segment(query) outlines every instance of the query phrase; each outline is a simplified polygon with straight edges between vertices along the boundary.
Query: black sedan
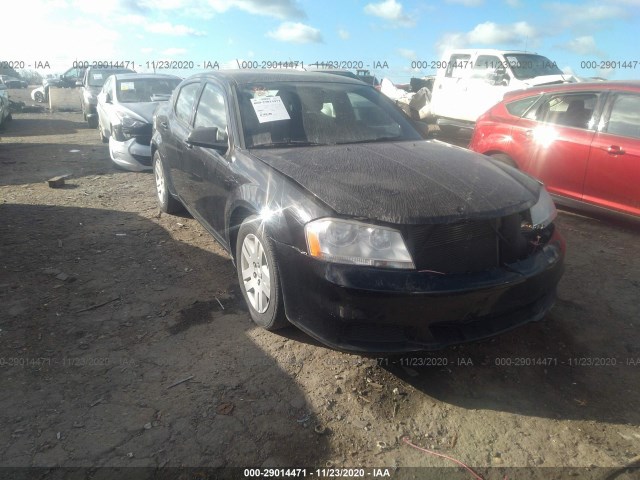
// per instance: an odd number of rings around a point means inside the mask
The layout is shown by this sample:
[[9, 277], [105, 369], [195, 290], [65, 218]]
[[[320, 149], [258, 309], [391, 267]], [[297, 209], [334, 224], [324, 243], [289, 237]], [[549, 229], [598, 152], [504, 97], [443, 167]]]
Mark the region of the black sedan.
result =
[[474, 153], [433, 140], [424, 140], [400, 109], [372, 87], [345, 77], [303, 72], [225, 71], [199, 74], [184, 80], [154, 115], [152, 153], [159, 205], [169, 213], [183, 206], [232, 254], [248, 309], [255, 323], [271, 331], [291, 323], [333, 348], [355, 351], [388, 352], [428, 350], [491, 336], [544, 317], [554, 303], [556, 287], [563, 271], [564, 241], [553, 222], [557, 211], [543, 185], [513, 168]]

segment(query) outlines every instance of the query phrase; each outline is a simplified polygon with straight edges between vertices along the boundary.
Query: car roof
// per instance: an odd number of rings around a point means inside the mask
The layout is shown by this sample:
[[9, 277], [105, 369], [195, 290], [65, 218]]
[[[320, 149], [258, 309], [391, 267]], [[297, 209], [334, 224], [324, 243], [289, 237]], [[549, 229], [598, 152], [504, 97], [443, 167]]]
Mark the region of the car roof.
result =
[[568, 83], [549, 85], [544, 85], [536, 86], [526, 89], [509, 92], [504, 96], [505, 99], [510, 98], [544, 93], [563, 92], [577, 91], [628, 90], [640, 90], [640, 80], [618, 80], [616, 81], [607, 81]]
[[246, 84], [266, 82], [313, 82], [336, 83], [344, 83], [353, 84], [361, 86], [363, 82], [359, 80], [344, 76], [338, 75], [327, 75], [326, 73], [312, 72], [293, 70], [275, 70], [248, 69], [246, 70], [226, 70], [207, 72], [193, 75], [187, 78], [213, 78], [236, 84]]
[[116, 80], [123, 80], [146, 79], [152, 79], [156, 78], [165, 79], [175, 79], [182, 80], [182, 78], [175, 75], [167, 74], [142, 73], [141, 73], [123, 73], [119, 74], [113, 74]]

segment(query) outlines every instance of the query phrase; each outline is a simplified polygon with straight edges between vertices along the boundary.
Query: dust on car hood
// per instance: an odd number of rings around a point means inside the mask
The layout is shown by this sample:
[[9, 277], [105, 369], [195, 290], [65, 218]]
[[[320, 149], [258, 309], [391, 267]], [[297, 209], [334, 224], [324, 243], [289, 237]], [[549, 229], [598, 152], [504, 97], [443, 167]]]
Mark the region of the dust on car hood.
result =
[[436, 140], [356, 144], [272, 149], [252, 149], [251, 153], [283, 174], [295, 181], [341, 215], [370, 219], [399, 224], [414, 224], [452, 222], [469, 218], [493, 218], [521, 211], [533, 206], [539, 197], [540, 183], [512, 168], [500, 165], [484, 156]]

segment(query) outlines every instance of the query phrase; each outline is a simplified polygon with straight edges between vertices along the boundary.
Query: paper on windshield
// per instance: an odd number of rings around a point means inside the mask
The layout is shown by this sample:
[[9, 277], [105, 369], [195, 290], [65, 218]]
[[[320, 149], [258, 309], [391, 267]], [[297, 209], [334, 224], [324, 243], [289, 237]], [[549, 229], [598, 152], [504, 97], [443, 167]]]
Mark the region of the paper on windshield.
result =
[[102, 73], [95, 73], [93, 74], [92, 75], [92, 76], [94, 80], [98, 80], [102, 79]]
[[280, 97], [278, 95], [273, 97], [267, 97], [256, 99], [250, 99], [259, 122], [260, 123], [264, 123], [283, 120], [289, 120], [290, 117]]
[[135, 83], [133, 82], [122, 82], [120, 85], [120, 90], [123, 91], [131, 90], [135, 90]]

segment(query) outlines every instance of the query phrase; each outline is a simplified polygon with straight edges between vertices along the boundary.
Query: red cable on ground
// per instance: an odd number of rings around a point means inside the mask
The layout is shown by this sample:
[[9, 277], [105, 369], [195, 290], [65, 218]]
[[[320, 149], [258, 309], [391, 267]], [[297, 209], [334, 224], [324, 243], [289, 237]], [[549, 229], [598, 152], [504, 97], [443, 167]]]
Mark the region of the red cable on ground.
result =
[[410, 442], [409, 437], [403, 437], [402, 440], [403, 442], [416, 449], [430, 454], [436, 456], [444, 458], [454, 462], [464, 468], [472, 474], [476, 480], [486, 480], [478, 474], [468, 466], [462, 462], [452, 457], [429, 450], [418, 446]]

